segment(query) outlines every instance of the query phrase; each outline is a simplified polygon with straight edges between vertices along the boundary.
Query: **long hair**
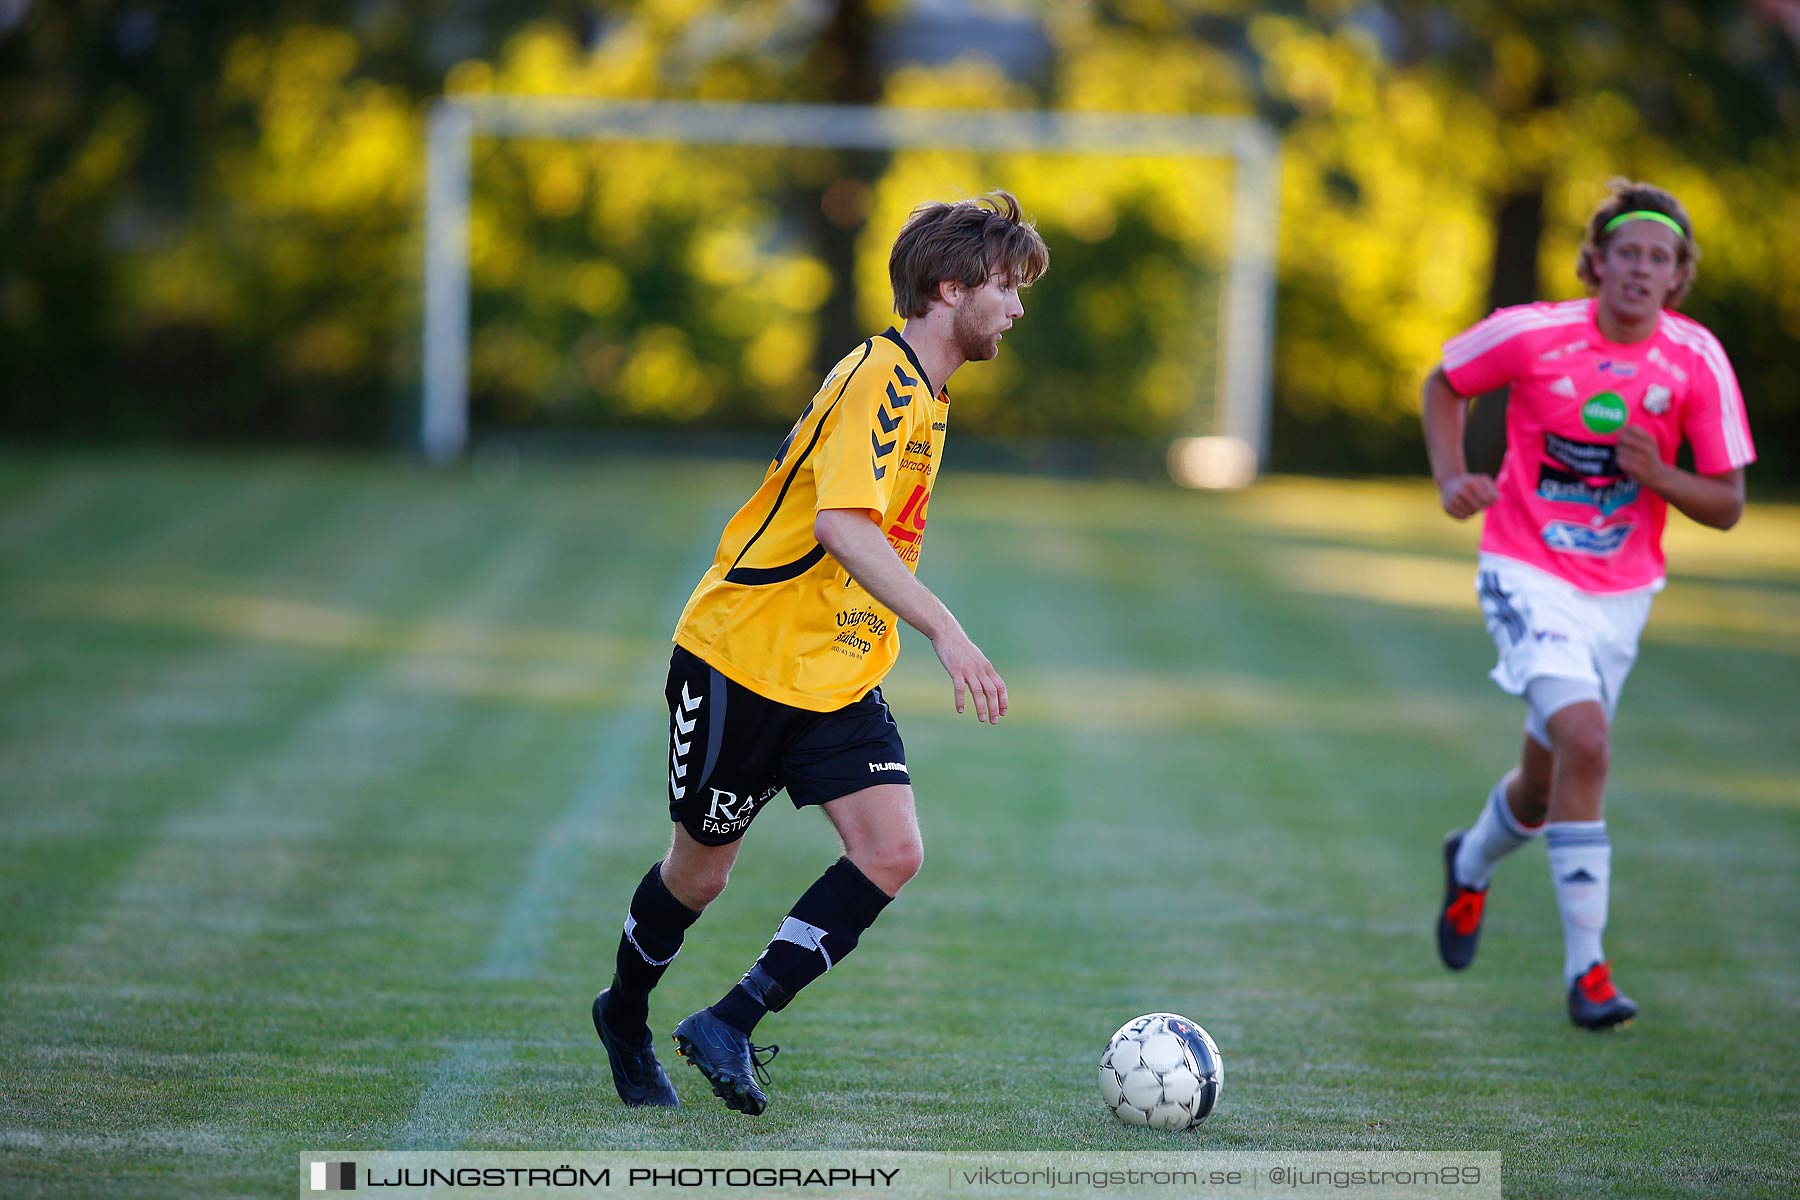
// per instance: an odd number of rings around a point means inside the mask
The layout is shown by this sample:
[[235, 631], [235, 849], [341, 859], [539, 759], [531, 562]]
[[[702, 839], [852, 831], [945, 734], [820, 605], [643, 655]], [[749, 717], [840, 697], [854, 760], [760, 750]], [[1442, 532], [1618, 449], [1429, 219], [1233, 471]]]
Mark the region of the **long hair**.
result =
[[1664, 308], [1678, 309], [1696, 276], [1700, 250], [1694, 237], [1692, 223], [1685, 209], [1672, 194], [1651, 184], [1615, 176], [1608, 184], [1611, 195], [1597, 207], [1589, 219], [1576, 266], [1576, 274], [1591, 290], [1599, 287], [1599, 276], [1593, 261], [1601, 256], [1613, 235], [1603, 232], [1606, 224], [1624, 212], [1651, 211], [1668, 216], [1680, 225], [1683, 235], [1678, 243], [1677, 266], [1685, 268], [1680, 281], [1665, 299]]
[[893, 244], [888, 265], [896, 312], [908, 318], [924, 316], [939, 296], [939, 284], [950, 279], [969, 289], [980, 287], [994, 271], [1003, 272], [1021, 288], [1042, 277], [1048, 266], [1048, 248], [1032, 223], [1025, 219], [1018, 201], [1007, 191], [997, 190], [986, 195], [956, 203], [930, 202], [914, 208]]

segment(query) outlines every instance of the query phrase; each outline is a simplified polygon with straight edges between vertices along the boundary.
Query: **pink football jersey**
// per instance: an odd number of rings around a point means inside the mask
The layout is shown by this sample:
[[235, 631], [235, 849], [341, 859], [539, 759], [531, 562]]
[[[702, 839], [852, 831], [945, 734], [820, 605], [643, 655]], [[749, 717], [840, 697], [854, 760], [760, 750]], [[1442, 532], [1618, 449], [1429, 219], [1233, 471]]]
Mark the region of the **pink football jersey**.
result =
[[1480, 549], [1545, 570], [1588, 592], [1613, 593], [1660, 586], [1665, 573], [1661, 542], [1668, 502], [1622, 474], [1615, 455], [1620, 431], [1629, 422], [1653, 432], [1664, 461], [1673, 463], [1682, 440], [1692, 445], [1696, 471], [1712, 475], [1745, 466], [1756, 458], [1743, 401], [1731, 364], [1718, 341], [1705, 327], [1672, 311], [1664, 311], [1651, 338], [1624, 346], [1606, 341], [1596, 322], [1597, 301], [1589, 299], [1503, 308], [1445, 343], [1442, 367], [1454, 391], [1468, 397], [1510, 384], [1506, 453], [1496, 485], [1500, 498], [1486, 513]]

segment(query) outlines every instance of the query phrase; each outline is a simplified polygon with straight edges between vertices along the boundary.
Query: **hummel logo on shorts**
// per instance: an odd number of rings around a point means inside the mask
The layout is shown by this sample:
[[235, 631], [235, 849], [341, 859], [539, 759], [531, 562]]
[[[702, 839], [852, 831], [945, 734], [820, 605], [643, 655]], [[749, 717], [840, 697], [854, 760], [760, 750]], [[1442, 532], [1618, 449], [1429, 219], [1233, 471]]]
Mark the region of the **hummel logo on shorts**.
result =
[[890, 771], [898, 771], [902, 773], [907, 773], [907, 768], [904, 763], [890, 762], [881, 763], [869, 762], [868, 766], [870, 773], [880, 773]]

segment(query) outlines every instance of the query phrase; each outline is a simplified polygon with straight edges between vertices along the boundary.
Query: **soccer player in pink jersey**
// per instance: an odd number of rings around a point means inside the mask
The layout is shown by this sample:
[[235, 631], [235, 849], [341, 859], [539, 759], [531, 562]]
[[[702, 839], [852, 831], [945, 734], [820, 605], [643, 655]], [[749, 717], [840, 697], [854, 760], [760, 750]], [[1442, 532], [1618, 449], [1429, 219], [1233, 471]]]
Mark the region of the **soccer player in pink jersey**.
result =
[[[1445, 838], [1446, 895], [1436, 931], [1444, 964], [1459, 971], [1473, 961], [1489, 882], [1499, 859], [1543, 833], [1565, 937], [1564, 975], [1570, 1018], [1585, 1029], [1610, 1029], [1634, 1018], [1637, 1006], [1615, 987], [1603, 948], [1612, 852], [1603, 813], [1613, 716], [1654, 596], [1665, 584], [1661, 537], [1670, 504], [1701, 524], [1729, 530], [1742, 515], [1745, 468], [1755, 457], [1742, 397], [1728, 357], [1710, 330], [1675, 312], [1694, 279], [1698, 250], [1689, 216], [1673, 196], [1650, 185], [1615, 178], [1609, 198], [1591, 215], [1576, 270], [1592, 294], [1588, 299], [1503, 308], [1450, 340], [1424, 387], [1422, 418], [1432, 471], [1444, 510], [1459, 521], [1486, 510], [1476, 584], [1483, 616], [1500, 655], [1490, 677], [1527, 704], [1520, 762], [1496, 783], [1472, 825]], [[1468, 397], [1509, 386], [1505, 455], [1498, 477], [1468, 471], [1462, 445]], [[1693, 472], [1675, 465], [1683, 441], [1693, 450]]]

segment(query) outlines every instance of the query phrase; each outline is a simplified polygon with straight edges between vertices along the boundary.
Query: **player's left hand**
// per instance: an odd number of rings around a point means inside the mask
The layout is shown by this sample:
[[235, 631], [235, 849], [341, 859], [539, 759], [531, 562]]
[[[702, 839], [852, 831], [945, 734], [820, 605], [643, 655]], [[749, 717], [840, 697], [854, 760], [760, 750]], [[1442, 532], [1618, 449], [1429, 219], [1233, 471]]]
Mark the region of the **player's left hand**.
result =
[[953, 682], [953, 693], [956, 711], [962, 714], [967, 700], [972, 700], [978, 721], [994, 725], [1008, 710], [1008, 696], [1005, 683], [991, 662], [953, 621], [951, 627], [933, 641], [933, 648]]
[[1620, 469], [1628, 478], [1653, 491], [1658, 490], [1657, 482], [1666, 466], [1661, 457], [1658, 442], [1652, 433], [1641, 426], [1628, 424], [1620, 433], [1616, 454]]

